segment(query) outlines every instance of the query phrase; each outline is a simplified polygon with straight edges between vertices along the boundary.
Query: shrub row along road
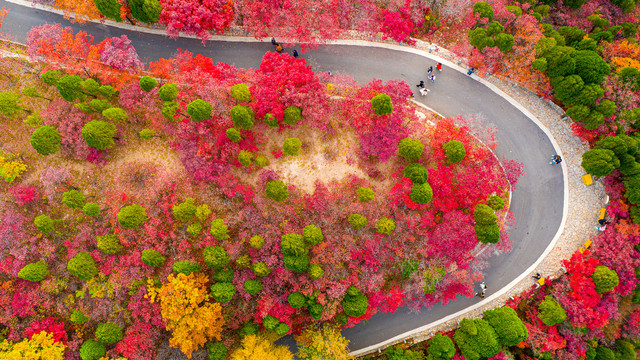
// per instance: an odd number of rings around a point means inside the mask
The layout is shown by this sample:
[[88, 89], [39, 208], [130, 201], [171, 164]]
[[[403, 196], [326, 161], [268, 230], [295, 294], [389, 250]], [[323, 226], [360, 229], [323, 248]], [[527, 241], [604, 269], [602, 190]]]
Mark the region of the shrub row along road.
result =
[[[556, 153], [550, 139], [541, 129], [514, 106], [482, 84], [463, 73], [444, 66], [441, 73], [436, 73], [436, 83], [426, 82], [431, 91], [427, 97], [415, 97], [445, 116], [472, 115], [482, 120], [483, 124], [497, 127], [497, 155], [524, 163], [525, 174], [520, 178], [512, 199], [511, 209], [517, 218], [509, 232], [514, 247], [511, 253], [494, 257], [486, 274], [489, 296], [515, 279], [536, 261], [551, 242], [561, 226], [563, 214], [564, 185], [561, 167], [548, 165], [549, 157]], [[147, 62], [169, 57], [179, 48], [212, 57], [215, 62], [225, 62], [243, 68], [258, 68], [264, 52], [274, 50], [270, 42], [209, 41], [204, 47], [198, 39], [181, 38], [176, 40], [163, 36], [125, 30], [102, 24], [71, 24], [59, 15], [0, 0], [0, 5], [12, 9], [1, 30], [12, 36], [14, 41], [26, 43], [26, 34], [33, 26], [59, 22], [76, 30], [83, 30], [95, 36], [94, 44], [108, 37], [125, 35], [131, 40], [142, 60]], [[350, 45], [330, 45], [302, 54], [316, 71], [329, 70], [333, 73], [346, 72], [363, 84], [375, 78], [384, 80], [397, 79], [405, 80], [415, 90], [415, 84], [421, 79], [426, 80], [426, 67], [436, 62], [412, 53], [381, 48]], [[460, 298], [456, 301], [415, 314], [402, 307], [395, 314], [377, 314], [369, 321], [343, 332], [350, 341], [350, 349], [354, 351], [376, 344], [464, 309], [478, 302], [478, 298]]]

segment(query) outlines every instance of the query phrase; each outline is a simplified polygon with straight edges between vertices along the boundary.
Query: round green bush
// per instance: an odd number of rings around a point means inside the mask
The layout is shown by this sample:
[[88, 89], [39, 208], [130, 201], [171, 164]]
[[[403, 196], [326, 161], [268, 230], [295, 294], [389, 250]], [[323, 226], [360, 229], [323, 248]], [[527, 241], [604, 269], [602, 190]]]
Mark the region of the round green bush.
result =
[[404, 177], [408, 178], [415, 184], [422, 184], [428, 181], [428, 171], [423, 165], [415, 163], [411, 163], [404, 168], [403, 173]]
[[100, 94], [107, 99], [111, 99], [113, 96], [117, 94], [117, 90], [112, 87], [113, 86], [105, 85], [101, 85], [99, 89]]
[[259, 328], [258, 327], [254, 322], [250, 321], [250, 322], [245, 323], [240, 331], [240, 335], [243, 337], [247, 335], [254, 335], [258, 333], [259, 332]]
[[346, 325], [348, 321], [348, 316], [344, 313], [340, 313], [336, 315], [336, 320], [339, 324]]
[[614, 360], [618, 359], [615, 354], [612, 350], [603, 346], [600, 346], [596, 349], [596, 353], [595, 360]]
[[34, 224], [40, 231], [44, 233], [48, 233], [54, 230], [55, 224], [54, 222], [49, 216], [45, 215], [38, 215], [34, 220]]
[[422, 184], [414, 184], [410, 193], [410, 197], [412, 201], [421, 204], [426, 204], [430, 202], [433, 196], [433, 191], [430, 185], [426, 182]]
[[147, 76], [142, 76], [139, 80], [139, 84], [142, 90], [146, 92], [150, 91], [157, 86], [157, 82], [154, 78]]
[[305, 226], [303, 229], [303, 233], [304, 239], [306, 243], [311, 245], [315, 245], [323, 241], [323, 235], [321, 229], [316, 226], [312, 224], [312, 225]]
[[30, 143], [32, 147], [36, 150], [36, 152], [42, 155], [47, 155], [56, 153], [60, 149], [61, 143], [61, 139], [59, 131], [54, 127], [50, 125], [44, 125], [34, 131], [32, 135]]
[[476, 224], [474, 227], [478, 240], [482, 243], [497, 243], [500, 238], [500, 229], [498, 223], [488, 225]]
[[72, 190], [63, 193], [62, 199], [62, 203], [68, 207], [74, 209], [78, 209], [84, 206], [85, 197], [83, 193], [77, 190]]
[[424, 150], [424, 144], [418, 140], [406, 137], [399, 142], [398, 151], [399, 155], [409, 162], [414, 162], [421, 158]]
[[476, 13], [480, 14], [481, 19], [482, 18], [487, 18], [489, 22], [493, 20], [494, 13], [492, 7], [486, 2], [478, 2], [474, 4], [473, 9], [473, 13], [476, 14]]
[[501, 347], [498, 341], [497, 335], [493, 329], [485, 319], [463, 319], [460, 323], [460, 327], [454, 332], [454, 340], [464, 358], [470, 360], [477, 360], [481, 358], [485, 358], [494, 356], [500, 351]]
[[120, 12], [120, 5], [117, 0], [94, 0], [96, 7], [100, 12], [104, 16], [111, 19], [115, 20], [119, 23], [121, 21]]
[[249, 102], [251, 99], [251, 95], [250, 91], [248, 87], [245, 83], [239, 83], [241, 84], [236, 84], [232, 86], [232, 95], [237, 101], [242, 102]]
[[124, 121], [126, 120], [128, 116], [125, 110], [116, 107], [112, 107], [102, 111], [102, 115], [108, 119], [110, 120], [119, 121]]
[[266, 157], [262, 155], [258, 155], [255, 159], [255, 165], [259, 167], [264, 167], [269, 165], [269, 161]]
[[233, 269], [224, 269], [220, 270], [215, 270], [214, 275], [214, 280], [218, 282], [225, 283], [230, 283], [233, 281], [235, 273]]
[[242, 138], [240, 132], [235, 128], [230, 128], [226, 130], [226, 134], [229, 140], [230, 140], [233, 142], [239, 142]]
[[308, 268], [308, 273], [311, 278], [315, 280], [316, 280], [322, 277], [324, 273], [324, 271], [321, 265], [317, 264], [310, 264]]
[[42, 281], [49, 273], [48, 267], [44, 261], [39, 261], [37, 262], [28, 264], [23, 267], [18, 273], [18, 277], [25, 280], [36, 282]]
[[243, 269], [249, 269], [252, 263], [251, 261], [251, 257], [250, 257], [247, 255], [242, 255], [235, 260], [236, 264], [237, 267]]
[[380, 234], [390, 235], [395, 229], [396, 226], [394, 221], [388, 218], [382, 217], [384, 218], [379, 219], [376, 224], [376, 232]]
[[300, 140], [296, 138], [288, 138], [284, 141], [283, 146], [283, 152], [288, 155], [295, 156], [299, 155], [301, 148], [302, 144]]
[[298, 256], [307, 254], [308, 250], [304, 241], [304, 237], [298, 234], [290, 233], [291, 234], [286, 234], [281, 237], [281, 250], [284, 255]]
[[279, 125], [277, 118], [272, 114], [271, 113], [267, 113], [264, 117], [264, 120], [267, 125], [271, 127], [278, 127]]
[[499, 196], [491, 195], [487, 201], [487, 205], [492, 209], [496, 211], [503, 209], [505, 205], [505, 200]]
[[87, 216], [96, 217], [100, 216], [100, 206], [96, 203], [91, 202], [85, 204], [82, 209], [85, 215]]
[[141, 260], [147, 265], [151, 267], [158, 267], [163, 265], [166, 260], [166, 258], [159, 252], [155, 250], [151, 249], [147, 249], [142, 251]]
[[77, 75], [71, 75], [67, 74], [60, 77], [56, 83], [56, 86], [61, 96], [68, 102], [72, 102], [76, 99], [84, 100], [84, 96], [81, 85], [82, 81], [81, 77]]
[[324, 310], [322, 305], [318, 303], [314, 303], [310, 305], [309, 305], [308, 309], [310, 314], [314, 319], [319, 320], [321, 319], [323, 311]]
[[173, 272], [177, 274], [183, 274], [188, 276], [189, 275], [193, 273], [198, 273], [202, 271], [200, 264], [196, 263], [195, 262], [186, 260], [187, 261], [178, 261], [173, 263], [172, 268]]
[[55, 86], [57, 82], [61, 77], [63, 75], [60, 71], [56, 70], [48, 70], [48, 71], [43, 74], [42, 74], [41, 78], [45, 84], [49, 85], [50, 86]]
[[613, 290], [619, 283], [619, 279], [618, 275], [615, 270], [613, 270], [605, 266], [597, 266], [595, 270], [591, 276], [596, 286], [596, 291], [599, 295]]
[[287, 300], [290, 306], [296, 309], [298, 309], [306, 306], [307, 302], [307, 301], [306, 297], [302, 294], [298, 292], [295, 292], [288, 295]]
[[250, 152], [243, 150], [242, 149], [239, 153], [238, 158], [239, 163], [244, 166], [249, 166], [252, 164], [253, 154]]
[[165, 101], [162, 106], [161, 113], [165, 119], [172, 121], [176, 121], [179, 120], [175, 118], [178, 108], [178, 103], [174, 101]]
[[231, 301], [236, 292], [235, 286], [232, 283], [220, 282], [211, 286], [211, 294], [214, 300], [220, 303], [225, 303]]
[[251, 280], [246, 280], [243, 285], [244, 288], [247, 293], [251, 295], [255, 295], [259, 293], [262, 289], [263, 288], [263, 284], [257, 279], [249, 279]]
[[73, 312], [70, 316], [69, 319], [72, 323], [82, 324], [87, 322], [90, 319], [81, 311], [76, 309]]
[[68, 261], [67, 265], [67, 269], [71, 275], [74, 275], [82, 280], [87, 281], [91, 279], [97, 275], [98, 271], [94, 260], [89, 253], [85, 252], [80, 252], [75, 256]]
[[550, 296], [546, 296], [544, 300], [538, 305], [539, 312], [538, 316], [543, 322], [546, 326], [552, 326], [564, 322], [566, 318], [566, 312], [558, 303], [554, 298]]
[[367, 225], [367, 218], [359, 214], [355, 213], [350, 215], [349, 214], [348, 220], [350, 224], [355, 230], [359, 230], [363, 228]]
[[208, 342], [206, 345], [208, 353], [208, 360], [226, 360], [228, 355], [229, 349], [221, 342], [217, 341], [215, 342]]
[[289, 332], [290, 328], [286, 323], [279, 323], [275, 330], [275, 331], [278, 335], [283, 336], [287, 334]]
[[105, 150], [114, 145], [114, 137], [117, 129], [113, 123], [97, 120], [93, 120], [84, 125], [81, 133], [88, 146], [101, 150]]
[[212, 236], [216, 239], [221, 240], [225, 240], [231, 238], [228, 234], [228, 229], [227, 225], [224, 224], [224, 220], [219, 218], [216, 219], [211, 222], [211, 227], [210, 232]]
[[309, 266], [309, 257], [306, 255], [295, 256], [291, 255], [284, 255], [284, 264], [285, 268], [298, 273], [306, 272]]
[[514, 309], [506, 306], [495, 309], [484, 311], [484, 317], [495, 330], [499, 341], [502, 345], [509, 346], [514, 346], [527, 339], [529, 334], [527, 328], [519, 317]]
[[146, 213], [146, 209], [138, 204], [134, 204], [132, 205], [123, 207], [119, 212], [117, 216], [119, 224], [126, 229], [134, 229], [139, 227], [145, 223], [148, 219]]
[[451, 163], [457, 163], [463, 160], [466, 154], [466, 151], [464, 146], [460, 141], [456, 140], [451, 140], [442, 145], [448, 162]]
[[288, 125], [296, 125], [298, 122], [302, 120], [302, 118], [301, 109], [297, 107], [293, 106], [288, 106], [290, 107], [285, 108], [284, 113], [283, 122]]
[[265, 241], [263, 237], [259, 235], [254, 235], [256, 236], [251, 237], [249, 241], [250, 246], [256, 249], [261, 249], [264, 245]]
[[199, 223], [194, 223], [187, 226], [186, 232], [192, 236], [196, 236], [200, 234], [202, 230], [202, 225]]
[[178, 221], [183, 222], [189, 222], [194, 218], [196, 211], [195, 198], [188, 198], [183, 202], [178, 204], [172, 205], [172, 211], [174, 216]]
[[594, 148], [583, 153], [581, 165], [587, 173], [596, 176], [604, 176], [608, 175], [616, 168], [620, 166], [620, 160], [615, 156], [614, 152], [608, 149]]
[[97, 242], [97, 246], [99, 250], [106, 254], [111, 254], [109, 255], [115, 254], [120, 251], [123, 247], [120, 242], [118, 236], [114, 234], [106, 234], [108, 235], [100, 236], [96, 236]]
[[223, 269], [229, 265], [230, 260], [228, 255], [225, 249], [221, 246], [207, 246], [203, 251], [204, 261], [205, 265], [218, 270]]
[[265, 195], [269, 198], [275, 201], [280, 202], [286, 200], [289, 196], [289, 192], [287, 186], [282, 181], [278, 180], [273, 180], [268, 182], [267, 182], [265, 190]]
[[143, 10], [147, 15], [148, 23], [157, 23], [159, 20], [159, 16], [162, 10], [162, 6], [158, 0], [144, 0], [143, 5]]
[[391, 113], [393, 110], [391, 99], [389, 95], [381, 93], [371, 98], [371, 104], [374, 111], [376, 115], [385, 115]]
[[359, 289], [352, 285], [348, 288], [345, 296], [342, 301], [342, 306], [344, 310], [345, 314], [351, 317], [359, 317], [365, 314], [368, 306], [368, 299]]
[[174, 101], [177, 97], [178, 91], [178, 89], [175, 83], [168, 83], [161, 86], [158, 92], [159, 97], [165, 102], [170, 102]]
[[361, 202], [367, 202], [372, 200], [375, 198], [375, 194], [373, 190], [369, 188], [363, 187], [359, 187], [356, 192], [357, 194], [358, 200]]
[[99, 324], [96, 330], [95, 335], [97, 340], [103, 343], [108, 344], [113, 344], [119, 342], [123, 337], [123, 329], [115, 324], [110, 322], [108, 322]]
[[497, 217], [494, 210], [489, 206], [484, 204], [478, 203], [474, 208], [474, 212], [473, 216], [477, 224], [486, 225], [490, 225], [496, 223]]
[[456, 352], [454, 344], [450, 337], [438, 333], [429, 340], [428, 355], [435, 360], [447, 360], [453, 358]]
[[212, 212], [208, 205], [207, 204], [203, 204], [201, 205], [196, 207], [196, 218], [201, 221], [204, 221], [208, 219]]
[[196, 99], [188, 104], [187, 109], [187, 114], [191, 117], [193, 121], [198, 122], [211, 118], [212, 110], [212, 105], [209, 103], [201, 99]]
[[80, 349], [80, 356], [82, 360], [97, 360], [103, 357], [106, 353], [106, 349], [105, 345], [97, 341], [92, 340], [88, 340], [83, 343]]
[[268, 330], [272, 331], [276, 329], [276, 327], [281, 323], [278, 319], [271, 315], [267, 315], [263, 320], [263, 326]]
[[144, 140], [149, 140], [156, 136], [156, 131], [151, 129], [143, 129], [138, 133], [140, 138]]
[[235, 105], [230, 111], [231, 116], [234, 126], [237, 127], [248, 130], [251, 130], [254, 124], [254, 113], [249, 107], [240, 105]]
[[264, 277], [268, 276], [271, 272], [271, 271], [267, 265], [263, 262], [255, 262], [257, 263], [253, 263], [251, 268], [254, 274], [259, 277]]

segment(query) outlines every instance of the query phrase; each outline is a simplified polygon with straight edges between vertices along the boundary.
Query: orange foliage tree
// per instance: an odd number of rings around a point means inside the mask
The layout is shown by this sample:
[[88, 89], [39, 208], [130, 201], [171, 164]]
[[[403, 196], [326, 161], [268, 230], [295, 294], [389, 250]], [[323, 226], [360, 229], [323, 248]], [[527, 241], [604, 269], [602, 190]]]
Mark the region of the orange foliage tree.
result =
[[62, 10], [65, 18], [75, 22], [84, 23], [89, 20], [100, 18], [100, 13], [93, 0], [56, 0], [54, 6]]
[[220, 304], [209, 302], [210, 298], [207, 288], [208, 277], [203, 274], [199, 273], [193, 273], [189, 275], [179, 274], [175, 277], [172, 273], [168, 276], [167, 281], [160, 289], [156, 289], [151, 281], [148, 287], [148, 296], [151, 302], [160, 301], [162, 318], [165, 322], [167, 330], [172, 331], [172, 337], [169, 341], [171, 347], [178, 348], [191, 359], [192, 352], [213, 338], [221, 340], [220, 336], [224, 322]]

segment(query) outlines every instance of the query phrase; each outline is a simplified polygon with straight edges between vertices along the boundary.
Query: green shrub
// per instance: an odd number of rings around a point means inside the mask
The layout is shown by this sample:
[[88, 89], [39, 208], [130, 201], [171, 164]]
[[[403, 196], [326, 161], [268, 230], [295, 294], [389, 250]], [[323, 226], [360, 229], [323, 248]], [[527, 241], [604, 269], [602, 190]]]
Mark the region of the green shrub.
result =
[[278, 121], [273, 114], [269, 113], [267, 113], [264, 117], [265, 122], [268, 126], [273, 127], [278, 127], [279, 125]]
[[58, 83], [57, 82], [62, 76], [63, 75], [60, 71], [56, 70], [48, 70], [48, 71], [43, 74], [42, 74], [41, 78], [45, 84], [46, 84], [50, 86], [54, 86]]
[[447, 159], [449, 163], [457, 163], [463, 160], [466, 154], [465, 146], [460, 141], [456, 140], [451, 140], [442, 145]]
[[127, 114], [123, 109], [115, 107], [112, 107], [102, 111], [102, 115], [108, 119], [110, 120], [119, 121], [124, 121], [126, 120], [128, 115]]
[[298, 234], [290, 233], [291, 234], [286, 234], [281, 237], [281, 250], [284, 255], [298, 256], [302, 255], [306, 255], [308, 252], [303, 236]]
[[207, 220], [210, 215], [212, 212], [208, 205], [207, 204], [204, 204], [197, 206], [195, 215], [198, 220], [203, 221]]
[[249, 102], [251, 99], [251, 95], [250, 91], [248, 87], [245, 83], [239, 83], [241, 84], [236, 84], [232, 86], [232, 95], [237, 101], [242, 102]]
[[259, 330], [258, 326], [253, 322], [252, 323], [251, 321], [244, 324], [240, 332], [240, 336], [253, 335], [258, 334]]
[[221, 246], [208, 246], [203, 250], [204, 262], [208, 267], [213, 268], [219, 270], [224, 268], [228, 266], [230, 261], [229, 257], [225, 249]]
[[285, 255], [283, 261], [284, 259], [284, 264], [285, 268], [298, 273], [306, 272], [309, 266], [309, 259], [308, 255], [292, 256], [294, 255]]
[[229, 140], [230, 140], [233, 142], [239, 142], [242, 138], [240, 133], [237, 129], [233, 128], [230, 128], [226, 130], [226, 134]]
[[265, 241], [263, 237], [259, 235], [255, 235], [249, 239], [249, 242], [250, 246], [254, 248], [259, 250], [260, 249], [264, 246]]
[[250, 268], [251, 264], [252, 264], [251, 259], [248, 255], [242, 255], [235, 260], [237, 267], [241, 268], [242, 269], [246, 269]]
[[157, 82], [154, 78], [147, 76], [142, 76], [139, 80], [139, 84], [142, 90], [146, 92], [150, 91], [157, 86]]
[[599, 295], [613, 290], [619, 283], [619, 279], [618, 275], [615, 270], [610, 269], [605, 266], [597, 266], [595, 270], [591, 276], [596, 286], [596, 291]]
[[80, 349], [80, 356], [82, 360], [97, 360], [105, 356], [106, 352], [106, 348], [105, 345], [97, 341], [91, 340], [86, 340], [82, 345]]
[[196, 211], [195, 198], [188, 198], [183, 202], [178, 204], [172, 205], [172, 209], [174, 217], [179, 221], [184, 222], [189, 222], [194, 218]]
[[255, 295], [259, 293], [262, 289], [263, 288], [263, 284], [257, 279], [249, 279], [251, 280], [246, 280], [243, 285], [244, 288], [247, 293], [251, 295]]
[[616, 358], [615, 353], [610, 349], [603, 346], [599, 346], [596, 350], [596, 353], [595, 360], [615, 360]]
[[350, 224], [355, 230], [359, 230], [363, 228], [367, 225], [367, 218], [359, 214], [355, 213], [350, 215], [349, 214], [348, 220]]
[[406, 137], [399, 142], [398, 149], [399, 155], [403, 157], [406, 161], [410, 162], [414, 162], [421, 158], [424, 150], [424, 145], [418, 140]]
[[48, 233], [54, 230], [55, 225], [54, 221], [48, 216], [46, 215], [38, 215], [34, 220], [34, 224], [40, 231], [44, 233]]
[[390, 235], [395, 229], [396, 226], [394, 221], [388, 218], [384, 217], [380, 219], [379, 219], [376, 224], [376, 231], [380, 234]]
[[456, 350], [453, 342], [450, 337], [437, 333], [429, 341], [429, 346], [427, 350], [431, 360], [448, 360], [452, 358], [455, 354]]
[[269, 198], [275, 201], [280, 202], [286, 200], [289, 196], [289, 192], [287, 186], [282, 181], [278, 180], [273, 180], [266, 183], [265, 195]]
[[188, 276], [189, 275], [193, 273], [198, 273], [202, 271], [200, 264], [190, 261], [186, 260], [188, 261], [178, 261], [173, 263], [172, 270], [177, 274], [184, 274]]
[[636, 356], [635, 347], [633, 343], [627, 340], [621, 339], [617, 339], [615, 342], [616, 353], [617, 359], [626, 360], [635, 360]]
[[620, 160], [615, 156], [614, 152], [608, 149], [593, 148], [583, 153], [581, 165], [587, 173], [596, 176], [604, 176], [608, 175], [616, 168], [620, 166]]
[[238, 158], [239, 163], [244, 166], [250, 166], [252, 163], [253, 154], [250, 152], [243, 150], [242, 149], [239, 153]]
[[108, 344], [113, 344], [119, 342], [123, 337], [123, 329], [115, 324], [110, 322], [100, 323], [97, 328], [95, 334], [97, 340], [103, 343]]
[[113, 96], [117, 94], [117, 92], [112, 86], [106, 85], [102, 85], [99, 89], [100, 94], [107, 99], [107, 100], [112, 98]]
[[460, 323], [460, 327], [454, 332], [454, 339], [465, 359], [470, 360], [477, 360], [481, 358], [491, 357], [497, 354], [501, 348], [498, 342], [498, 337], [494, 329], [490, 326], [488, 322], [482, 319], [463, 319]]
[[336, 320], [339, 324], [346, 325], [348, 321], [348, 316], [344, 313], [340, 313], [336, 315]]
[[234, 270], [232, 269], [223, 269], [221, 270], [216, 270], [214, 273], [214, 280], [218, 282], [226, 283], [230, 283], [233, 281], [234, 277]]
[[61, 140], [60, 133], [54, 126], [48, 125], [44, 125], [34, 131], [31, 137], [30, 141], [31, 145], [36, 151], [38, 153], [42, 155], [46, 155], [53, 154], [59, 151], [61, 144]]
[[96, 203], [91, 202], [85, 204], [82, 209], [85, 215], [87, 216], [96, 217], [100, 216], [100, 206]]
[[494, 41], [495, 45], [502, 53], [506, 53], [510, 52], [513, 47], [515, 40], [514, 36], [510, 34], [506, 33], [501, 33], [496, 35]]
[[165, 119], [172, 121], [176, 121], [175, 116], [177, 112], [178, 108], [178, 103], [174, 101], [165, 101], [162, 106], [161, 113]]
[[302, 294], [298, 292], [295, 292], [288, 295], [287, 300], [290, 306], [294, 308], [295, 309], [303, 308], [307, 305], [307, 301], [306, 297]]
[[258, 155], [255, 159], [255, 165], [261, 168], [269, 165], [269, 161], [266, 157], [262, 155]]
[[378, 115], [383, 115], [390, 114], [393, 110], [391, 99], [389, 95], [381, 93], [371, 98], [371, 104], [375, 114]]
[[375, 194], [373, 190], [369, 188], [363, 187], [359, 187], [357, 190], [358, 201], [363, 202], [367, 202], [372, 200], [375, 198]]
[[235, 105], [230, 111], [231, 116], [234, 126], [237, 127], [248, 130], [251, 130], [254, 124], [254, 113], [249, 107], [240, 105]]
[[283, 336], [287, 334], [289, 332], [290, 328], [286, 323], [279, 323], [275, 330], [275, 331], [278, 335]]
[[188, 104], [187, 109], [187, 114], [191, 117], [193, 121], [198, 122], [211, 118], [212, 110], [212, 105], [209, 103], [201, 99], [196, 99]]
[[297, 107], [293, 106], [288, 106], [290, 107], [285, 108], [284, 113], [283, 122], [288, 125], [296, 125], [298, 122], [302, 120], [302, 118], [301, 109]]
[[306, 243], [311, 245], [315, 245], [323, 241], [323, 235], [321, 229], [314, 225], [308, 225], [303, 228], [303, 233], [304, 239]]
[[83, 207], [85, 199], [85, 197], [83, 193], [77, 190], [72, 190], [63, 193], [62, 199], [62, 203], [68, 207], [74, 209], [78, 209]]
[[263, 320], [263, 326], [268, 330], [272, 331], [276, 329], [280, 322], [278, 319], [273, 316], [269, 315], [267, 315]]
[[235, 286], [232, 283], [220, 282], [211, 286], [211, 294], [214, 300], [220, 303], [225, 303], [231, 301], [236, 292]]
[[92, 120], [84, 125], [81, 133], [88, 146], [101, 150], [106, 150], [115, 144], [113, 139], [115, 135], [116, 129], [115, 125], [113, 123], [97, 120]]
[[72, 323], [82, 324], [87, 322], [90, 319], [81, 311], [76, 309], [73, 312], [70, 316], [69, 319]]
[[485, 28], [476, 28], [469, 31], [468, 35], [470, 44], [474, 47], [478, 49], [479, 53], [483, 51], [485, 47], [491, 47], [495, 46], [494, 39], [490, 34]]
[[430, 202], [433, 196], [433, 191], [430, 185], [426, 182], [422, 184], [414, 184], [410, 193], [410, 197], [412, 201], [421, 204], [426, 204]]
[[144, 129], [139, 132], [139, 137], [144, 140], [149, 140], [156, 136], [156, 131], [151, 129]]
[[428, 171], [423, 165], [415, 163], [411, 163], [404, 168], [403, 173], [404, 177], [408, 178], [415, 184], [422, 184], [428, 182]]
[[493, 195], [492, 194], [487, 201], [487, 205], [492, 209], [496, 211], [500, 210], [504, 208], [505, 203], [504, 199], [498, 196]]
[[259, 277], [264, 277], [268, 276], [271, 272], [271, 271], [267, 265], [263, 262], [257, 262], [252, 264], [252, 270], [255, 275]]
[[158, 93], [159, 97], [165, 102], [169, 102], [173, 101], [177, 98], [178, 90], [178, 89], [175, 83], [168, 83], [161, 86]]
[[288, 155], [292, 156], [296, 156], [300, 154], [302, 144], [300, 140], [296, 138], [288, 138], [284, 141], [283, 146], [283, 152]]
[[226, 224], [225, 226], [223, 219], [218, 218], [214, 220], [213, 220], [211, 224], [211, 228], [210, 232], [212, 236], [216, 239], [221, 240], [229, 239], [230, 237], [228, 234], [228, 228]]
[[199, 223], [194, 223], [187, 226], [186, 232], [192, 236], [196, 236], [200, 234], [202, 230], [202, 225]]
[[[408, 350], [398, 347], [394, 346], [390, 346], [385, 349], [383, 353], [386, 355], [385, 359], [392, 360], [424, 360], [425, 358], [422, 351], [416, 350]], [[439, 360], [439, 358], [430, 359], [431, 360]]]
[[492, 7], [486, 2], [478, 2], [474, 4], [473, 9], [473, 13], [476, 14], [476, 13], [480, 14], [481, 19], [482, 18], [487, 18], [489, 22], [493, 20], [494, 13]]
[[147, 14], [148, 22], [149, 23], [157, 23], [159, 20], [159, 16], [162, 10], [162, 6], [158, 0], [144, 0], [143, 7], [144, 12]]
[[631, 220], [636, 224], [640, 224], [640, 207], [636, 205], [632, 205], [629, 209], [630, 215]]
[[545, 325], [552, 326], [564, 322], [567, 316], [565, 311], [558, 303], [554, 298], [550, 296], [546, 296], [544, 300], [540, 303], [538, 307], [539, 311], [538, 317], [542, 320]]
[[56, 86], [59, 92], [63, 99], [69, 102], [72, 102], [77, 99], [84, 100], [85, 97], [82, 91], [81, 82], [82, 84], [82, 78], [77, 75], [71, 75], [67, 74], [61, 76], [56, 83]]
[[368, 306], [368, 299], [359, 289], [352, 285], [347, 290], [347, 292], [341, 303], [344, 310], [345, 314], [351, 317], [359, 317], [365, 314]]
[[97, 275], [98, 271], [94, 260], [89, 253], [85, 252], [80, 252], [75, 256], [68, 261], [67, 265], [67, 269], [71, 275], [74, 275], [82, 280], [87, 281], [91, 279]]
[[226, 360], [228, 355], [229, 349], [221, 342], [217, 341], [215, 342], [208, 342], [206, 345], [208, 353], [208, 360]]
[[138, 204], [134, 204], [132, 205], [123, 207], [119, 212], [117, 216], [119, 224], [126, 229], [134, 229], [139, 227], [145, 223], [148, 219], [146, 213], [146, 209]]
[[497, 243], [500, 238], [500, 230], [499, 226], [496, 222], [495, 224], [487, 225], [476, 224], [474, 227], [478, 240], [482, 243]]
[[121, 21], [120, 12], [120, 3], [116, 0], [94, 0], [96, 7], [100, 12], [104, 16], [111, 19], [115, 20], [119, 23]]
[[310, 264], [308, 268], [308, 273], [311, 278], [315, 280], [316, 280], [322, 277], [324, 273], [324, 271], [321, 265], [317, 264]]
[[493, 209], [487, 205], [479, 203], [475, 207], [473, 216], [477, 224], [486, 225], [490, 225], [497, 222], [497, 217]]
[[484, 317], [495, 330], [499, 341], [502, 345], [509, 346], [514, 346], [527, 339], [528, 335], [528, 331], [526, 327], [518, 316], [515, 310], [506, 306], [490, 310], [484, 311]]
[[147, 249], [142, 251], [141, 260], [142, 258], [143, 263], [151, 267], [158, 267], [163, 265], [166, 260], [166, 258], [159, 252], [155, 250], [151, 249]]
[[106, 234], [108, 235], [100, 236], [96, 236], [97, 242], [97, 246], [103, 253], [108, 254], [115, 254], [120, 251], [123, 247], [120, 242], [118, 236], [114, 234]]
[[19, 278], [30, 281], [37, 282], [41, 281], [48, 276], [49, 272], [47, 265], [44, 261], [37, 261], [39, 262], [30, 263], [26, 265], [19, 271], [18, 276]]

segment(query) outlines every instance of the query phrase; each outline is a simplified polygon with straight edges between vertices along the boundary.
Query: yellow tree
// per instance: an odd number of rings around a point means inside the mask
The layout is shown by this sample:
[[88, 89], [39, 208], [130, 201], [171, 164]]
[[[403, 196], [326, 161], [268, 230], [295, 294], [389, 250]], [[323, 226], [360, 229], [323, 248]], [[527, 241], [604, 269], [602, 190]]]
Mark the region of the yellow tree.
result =
[[29, 339], [25, 339], [15, 344], [7, 340], [0, 343], [0, 359], [23, 360], [63, 360], [66, 347], [62, 342], [54, 340], [52, 334], [44, 331], [35, 334]]
[[293, 360], [293, 356], [286, 346], [276, 346], [268, 340], [260, 336], [254, 335], [246, 335], [241, 342], [241, 347], [234, 351], [231, 356], [231, 360], [253, 360], [257, 359], [264, 360]]
[[150, 302], [160, 301], [162, 318], [165, 322], [167, 330], [172, 331], [172, 337], [169, 341], [171, 347], [178, 348], [191, 359], [192, 352], [213, 338], [221, 340], [220, 334], [224, 323], [220, 304], [209, 302], [210, 296], [206, 286], [208, 279], [203, 273], [193, 273], [189, 275], [179, 274], [175, 277], [172, 273], [168, 276], [167, 281], [159, 290], [152, 286], [148, 287]]
[[59, 9], [63, 10], [64, 17], [67, 19], [71, 19], [72, 23], [76, 21], [80, 23], [84, 23], [88, 20], [96, 19], [100, 17], [100, 13], [95, 5], [95, 2], [92, 0], [56, 0], [54, 6]]
[[350, 341], [343, 337], [340, 331], [340, 327], [336, 325], [324, 325], [314, 324], [302, 332], [296, 339], [299, 347], [297, 357], [302, 360], [344, 360], [351, 359], [347, 346]]

